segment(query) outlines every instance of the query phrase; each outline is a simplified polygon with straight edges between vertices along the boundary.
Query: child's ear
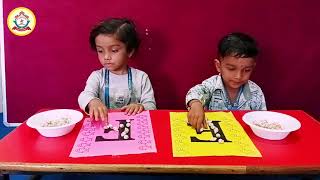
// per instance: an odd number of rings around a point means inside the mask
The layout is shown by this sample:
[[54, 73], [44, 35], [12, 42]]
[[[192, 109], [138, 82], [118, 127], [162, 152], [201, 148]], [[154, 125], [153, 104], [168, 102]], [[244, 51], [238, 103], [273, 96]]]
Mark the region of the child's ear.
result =
[[256, 66], [256, 62], [254, 62], [253, 67], [254, 69]]
[[219, 60], [218, 59], [214, 59], [215, 66], [218, 73], [219, 72], [220, 74], [221, 70], [221, 64]]
[[128, 56], [130, 59], [133, 55], [135, 51], [134, 48], [129, 54], [128, 52]]

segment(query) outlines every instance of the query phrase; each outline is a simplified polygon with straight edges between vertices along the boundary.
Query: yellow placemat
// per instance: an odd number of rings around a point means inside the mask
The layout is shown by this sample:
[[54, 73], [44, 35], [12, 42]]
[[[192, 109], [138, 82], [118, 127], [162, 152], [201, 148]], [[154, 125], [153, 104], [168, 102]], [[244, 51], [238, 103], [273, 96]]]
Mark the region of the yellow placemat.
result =
[[197, 134], [196, 130], [187, 124], [187, 112], [170, 112], [170, 119], [172, 140], [173, 154], [174, 157], [204, 156], [240, 156], [257, 157], [261, 157], [260, 153], [242, 127], [239, 123], [235, 118], [231, 112], [210, 112], [206, 113], [206, 117], [210, 123], [211, 122], [213, 126], [209, 127], [210, 128], [204, 130], [201, 134]]

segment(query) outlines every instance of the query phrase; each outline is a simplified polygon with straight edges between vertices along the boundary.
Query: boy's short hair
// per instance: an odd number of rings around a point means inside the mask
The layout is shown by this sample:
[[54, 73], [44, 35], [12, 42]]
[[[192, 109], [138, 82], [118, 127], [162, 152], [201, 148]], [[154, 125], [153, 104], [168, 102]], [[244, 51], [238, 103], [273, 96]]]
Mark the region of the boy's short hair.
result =
[[239, 58], [255, 58], [258, 54], [258, 50], [256, 41], [253, 38], [246, 34], [238, 32], [234, 32], [227, 35], [220, 40], [218, 46], [218, 54], [219, 58], [223, 58], [227, 56], [231, 56]]
[[106, 35], [113, 35], [117, 38], [116, 39], [120, 41], [126, 45], [126, 49], [128, 53], [129, 53], [138, 48], [140, 43], [140, 41], [137, 33], [136, 30], [135, 24], [131, 20], [124, 18], [110, 18], [103, 21], [97, 25], [91, 30], [89, 39], [90, 45], [93, 50], [96, 50], [96, 45], [95, 40], [97, 36], [101, 34]]

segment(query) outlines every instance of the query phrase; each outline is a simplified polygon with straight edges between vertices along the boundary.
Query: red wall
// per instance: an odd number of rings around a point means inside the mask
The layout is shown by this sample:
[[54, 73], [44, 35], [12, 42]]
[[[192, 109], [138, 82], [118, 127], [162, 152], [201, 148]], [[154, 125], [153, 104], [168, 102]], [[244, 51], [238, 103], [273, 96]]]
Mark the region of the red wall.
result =
[[[95, 53], [89, 49], [88, 36], [91, 27], [99, 21], [109, 16], [118, 17], [128, 17], [135, 20], [142, 39], [142, 45], [136, 57], [132, 60], [132, 64], [136, 67], [147, 72], [152, 80], [159, 109], [184, 109], [184, 96], [189, 88], [216, 73], [213, 64], [213, 60], [216, 56], [216, 43], [224, 35], [233, 31], [240, 31], [248, 33], [257, 39], [261, 48], [261, 53], [257, 61], [257, 67], [252, 79], [263, 88], [269, 109], [302, 109], [318, 118], [320, 117], [319, 103], [320, 97], [318, 90], [320, 86], [319, 79], [317, 72], [320, 66], [320, 35], [320, 26], [319, 1], [288, 0], [284, 1], [229, 0], [223, 1], [167, 1], [129, 0], [99, 1], [57, 0], [53, 1], [33, 0], [3, 0], [5, 22], [11, 9], [21, 6], [27, 7], [35, 13], [37, 20], [36, 28], [29, 36], [19, 37], [12, 34], [4, 24], [6, 82], [8, 117], [8, 122], [22, 122], [41, 108], [78, 108], [77, 101], [78, 95], [84, 87], [86, 79], [92, 71], [100, 67]], [[146, 36], [145, 28], [150, 32]]]

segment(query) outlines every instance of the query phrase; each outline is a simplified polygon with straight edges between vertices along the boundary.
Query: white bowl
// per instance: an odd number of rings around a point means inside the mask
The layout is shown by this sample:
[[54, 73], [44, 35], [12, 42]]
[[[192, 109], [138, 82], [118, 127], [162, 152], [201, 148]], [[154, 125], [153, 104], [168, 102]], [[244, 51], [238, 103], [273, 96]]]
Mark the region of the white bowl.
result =
[[[254, 112], [249, 112], [245, 114], [242, 118], [245, 123], [250, 126], [254, 134], [262, 138], [272, 140], [279, 140], [283, 139], [288, 136], [290, 132], [298, 130], [301, 126], [300, 122], [295, 118], [291, 116], [284, 114], [276, 112], [266, 111], [252, 111]], [[274, 125], [280, 125], [281, 129]]]
[[72, 130], [76, 124], [77, 123], [82, 120], [83, 116], [84, 115], [80, 112], [75, 110], [69, 109], [54, 109], [56, 110], [51, 110], [43, 112], [38, 113], [32, 116], [27, 120], [26, 124], [30, 127], [35, 129], [42, 135], [46, 137], [57, 137], [65, 135], [72, 131]]

